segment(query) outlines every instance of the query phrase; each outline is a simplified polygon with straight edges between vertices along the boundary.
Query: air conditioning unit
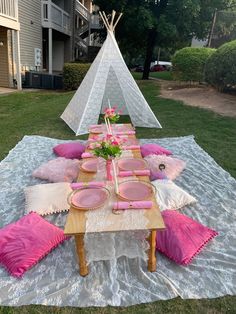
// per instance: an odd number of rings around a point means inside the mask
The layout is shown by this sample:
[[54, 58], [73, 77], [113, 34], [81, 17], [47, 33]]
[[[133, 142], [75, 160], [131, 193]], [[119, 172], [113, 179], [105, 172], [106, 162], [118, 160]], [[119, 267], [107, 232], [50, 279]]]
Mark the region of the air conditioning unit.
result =
[[31, 74], [31, 83], [32, 81], [31, 86], [33, 88], [41, 88], [41, 74], [39, 73], [30, 72]]
[[54, 88], [54, 84], [53, 75], [47, 74], [41, 74], [42, 79], [41, 80], [41, 88], [46, 89], [52, 89]]
[[61, 76], [55, 75], [54, 78], [54, 89], [63, 89], [63, 77]]
[[36, 72], [25, 72], [25, 86], [31, 88], [41, 88], [41, 74]]

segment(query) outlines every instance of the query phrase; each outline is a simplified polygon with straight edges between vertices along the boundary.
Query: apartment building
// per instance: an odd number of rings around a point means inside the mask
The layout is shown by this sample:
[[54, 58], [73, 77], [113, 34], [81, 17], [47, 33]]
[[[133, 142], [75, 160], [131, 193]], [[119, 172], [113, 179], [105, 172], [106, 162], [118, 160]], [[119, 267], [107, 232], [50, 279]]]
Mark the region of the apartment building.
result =
[[91, 0], [0, 0], [0, 86], [21, 88], [21, 75], [28, 71], [34, 71], [43, 72], [51, 74], [61, 73], [65, 62], [72, 61], [80, 56], [87, 54], [89, 47], [95, 43], [93, 33], [100, 28], [98, 16], [93, 14], [94, 7]]
[[19, 34], [20, 26], [18, 18], [18, 0], [0, 0], [0, 86], [7, 87], [13, 87], [18, 81], [18, 88], [21, 89], [21, 80], [20, 51], [20, 45]]

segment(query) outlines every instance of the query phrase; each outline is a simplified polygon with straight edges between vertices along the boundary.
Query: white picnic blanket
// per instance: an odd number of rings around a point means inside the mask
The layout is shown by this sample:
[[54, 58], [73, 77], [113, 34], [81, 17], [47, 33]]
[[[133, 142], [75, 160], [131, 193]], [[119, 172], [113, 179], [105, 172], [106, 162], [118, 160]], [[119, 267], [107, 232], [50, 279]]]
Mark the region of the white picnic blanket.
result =
[[[196, 143], [192, 135], [178, 138], [152, 139], [141, 139], [142, 143], [155, 142], [173, 151], [174, 155], [186, 161], [188, 167], [174, 182], [198, 199], [198, 203], [183, 209], [183, 213], [218, 231], [219, 235], [207, 245], [205, 249], [197, 256], [189, 266], [179, 266], [157, 252], [157, 258], [158, 264], [156, 272], [152, 273], [147, 272], [146, 263], [138, 258], [121, 257], [107, 261], [91, 262], [90, 267], [90, 275], [84, 278], [79, 277], [73, 238], [58, 247], [25, 274], [22, 279], [16, 279], [7, 274], [4, 268], [0, 267], [0, 305], [10, 305], [39, 304], [61, 306], [128, 306], [134, 304], [170, 299], [179, 296], [184, 299], [191, 298], [213, 298], [225, 295], [236, 295], [236, 181], [225, 171], [203, 150]], [[52, 146], [65, 141], [37, 136], [25, 136], [0, 164], [0, 227], [17, 220], [24, 214], [24, 187], [37, 184], [41, 181], [31, 177], [32, 171], [42, 163], [55, 157], [52, 152]], [[60, 213], [45, 218], [63, 229], [67, 213]]]

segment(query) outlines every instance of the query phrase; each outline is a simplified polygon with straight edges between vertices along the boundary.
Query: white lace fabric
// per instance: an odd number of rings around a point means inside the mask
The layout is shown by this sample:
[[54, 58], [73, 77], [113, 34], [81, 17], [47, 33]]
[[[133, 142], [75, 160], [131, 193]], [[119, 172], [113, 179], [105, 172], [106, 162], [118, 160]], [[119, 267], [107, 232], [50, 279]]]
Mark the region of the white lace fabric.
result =
[[[119, 240], [107, 243], [107, 250], [112, 250], [115, 242], [117, 258], [111, 260], [91, 262], [89, 266], [90, 274], [85, 278], [79, 277], [74, 239], [72, 238], [59, 246], [25, 274], [21, 280], [17, 280], [9, 275], [4, 268], [0, 266], [0, 305], [5, 306], [18, 306], [30, 304], [83, 307], [92, 306], [128, 306], [139, 303], [145, 303], [174, 298], [179, 296], [183, 299], [214, 298], [226, 295], [236, 295], [236, 289], [236, 213], [236, 180], [225, 171], [205, 152], [196, 143], [192, 137], [179, 137], [181, 138], [151, 139], [141, 140], [141, 143], [157, 143], [172, 151], [176, 157], [187, 162], [187, 167], [175, 181], [176, 184], [198, 199], [198, 203], [185, 207], [182, 213], [219, 232], [218, 236], [210, 242], [189, 266], [179, 266], [161, 254], [157, 252], [157, 271], [152, 273], [147, 271], [147, 263], [141, 258], [128, 258], [124, 256], [119, 256]], [[66, 141], [36, 136], [25, 136], [0, 164], [0, 228], [21, 218], [25, 213], [24, 187], [44, 182], [31, 177], [33, 170], [41, 164], [55, 157], [52, 152], [53, 146]], [[45, 219], [63, 229], [67, 216], [66, 212], [45, 216]], [[130, 246], [135, 246], [135, 239], [131, 241], [129, 232], [124, 232], [122, 241], [127, 243], [127, 251]], [[90, 247], [99, 247], [100, 242], [91, 238]], [[93, 255], [91, 259], [97, 258]], [[135, 253], [135, 249], [130, 250]]]
[[66, 108], [62, 114], [61, 117], [76, 134], [79, 135], [88, 133], [90, 125], [97, 124], [99, 115], [108, 104], [108, 98], [112, 106], [117, 105], [117, 111], [122, 110], [122, 114], [129, 114], [134, 126], [159, 128], [162, 127], [146, 101], [124, 61], [116, 41], [113, 33], [108, 32], [107, 37], [104, 43], [82, 82]]

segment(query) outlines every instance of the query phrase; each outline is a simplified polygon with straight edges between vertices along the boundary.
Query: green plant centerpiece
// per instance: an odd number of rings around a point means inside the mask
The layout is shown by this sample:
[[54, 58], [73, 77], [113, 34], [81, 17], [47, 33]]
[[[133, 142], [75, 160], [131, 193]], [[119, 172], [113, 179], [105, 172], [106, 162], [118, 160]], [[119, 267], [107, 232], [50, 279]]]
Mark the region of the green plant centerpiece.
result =
[[106, 160], [112, 159], [120, 156], [122, 152], [121, 145], [123, 142], [124, 141], [117, 136], [115, 136], [110, 134], [105, 135], [100, 141], [97, 141], [90, 143], [89, 148], [92, 149], [95, 156], [104, 158]]
[[120, 113], [122, 112], [116, 112], [117, 107], [115, 105], [114, 107], [106, 108], [105, 107], [104, 114], [104, 120], [106, 120], [106, 119], [110, 121], [110, 123], [114, 123], [118, 122], [118, 121], [120, 117]]
[[[111, 172], [112, 174], [111, 168], [112, 170], [112, 159], [116, 159], [115, 158], [120, 156], [122, 152], [122, 144], [125, 140], [117, 136], [115, 136], [111, 134], [108, 134], [105, 136], [100, 140], [96, 139], [95, 137], [95, 141], [89, 144], [89, 148], [93, 150], [93, 153], [95, 156], [104, 158], [106, 161], [106, 166], [107, 180], [112, 182], [113, 178]], [[113, 166], [114, 168], [114, 164], [113, 162]]]

